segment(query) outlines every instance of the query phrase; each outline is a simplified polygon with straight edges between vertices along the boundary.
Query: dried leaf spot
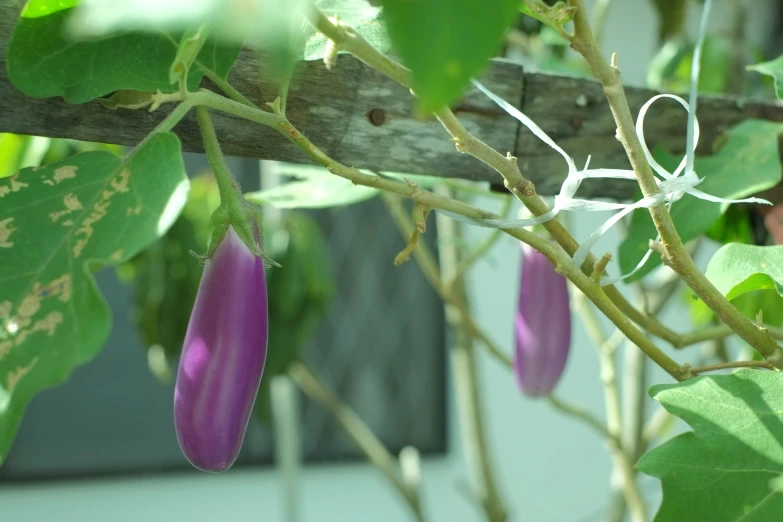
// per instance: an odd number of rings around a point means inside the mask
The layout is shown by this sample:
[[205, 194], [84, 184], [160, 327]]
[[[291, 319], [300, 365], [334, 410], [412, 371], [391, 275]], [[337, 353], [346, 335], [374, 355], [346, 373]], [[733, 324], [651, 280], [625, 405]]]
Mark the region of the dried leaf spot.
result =
[[17, 230], [17, 228], [12, 226], [12, 224], [15, 218], [8, 218], [0, 221], [0, 248], [11, 248], [14, 243], [9, 240], [13, 232]]
[[8, 340], [0, 342], [0, 361], [2, 361], [7, 354], [10, 353], [10, 349], [13, 347], [14, 343], [10, 340]]
[[63, 316], [61, 312], [57, 311], [52, 311], [42, 318], [34, 322], [31, 328], [25, 329], [19, 331], [14, 340], [16, 346], [19, 346], [24, 343], [27, 337], [37, 332], [44, 332], [49, 337], [53, 337], [56, 330], [63, 320]]
[[131, 174], [130, 170], [124, 168], [111, 182], [111, 189], [106, 189], [102, 192], [100, 201], [95, 203], [90, 214], [75, 233], [74, 236], [81, 236], [76, 242], [73, 247], [73, 257], [78, 258], [94, 233], [93, 225], [107, 215], [108, 209], [111, 203], [111, 199], [116, 193], [129, 191], [129, 181]]
[[118, 175], [111, 183], [113, 189], [117, 192], [125, 193], [129, 190], [128, 184], [131, 174], [130, 170], [125, 169], [118, 174]]
[[29, 324], [29, 319], [40, 310], [41, 292], [41, 283], [36, 282], [31, 292], [24, 297], [18, 309], [16, 321], [22, 323], [26, 320], [26, 324], [22, 324], [23, 327]]
[[34, 357], [28, 364], [24, 366], [20, 366], [13, 370], [8, 374], [5, 387], [8, 392], [12, 393], [20, 381], [37, 363], [39, 359], [38, 357]]
[[28, 183], [25, 183], [18, 180], [19, 175], [18, 173], [11, 177], [6, 179], [4, 183], [0, 184], [0, 198], [1, 198], [8, 194], [17, 192], [23, 188], [28, 187]]
[[75, 258], [78, 258], [94, 232], [93, 225], [104, 217], [107, 213], [110, 202], [105, 200], [103, 201], [96, 202], [90, 215], [85, 219], [80, 228], [76, 231], [75, 235], [80, 235], [83, 237], [79, 238], [73, 248], [73, 254]]
[[55, 170], [53, 175], [51, 179], [42, 176], [43, 183], [50, 186], [53, 186], [67, 179], [71, 179], [75, 178], [78, 167], [71, 165], [66, 165]]
[[2, 301], [4, 302], [0, 302], [0, 319], [9, 317], [10, 315], [11, 308], [12, 306], [10, 301]]
[[[52, 212], [49, 215], [50, 219], [53, 223], [57, 223], [60, 218], [73, 212], [82, 209], [83, 207], [77, 196], [72, 193], [68, 193], [63, 199], [64, 210]], [[72, 226], [74, 221], [68, 220], [68, 221]], [[68, 226], [65, 221], [62, 225]]]
[[64, 197], [64, 203], [67, 208], [72, 211], [83, 209], [82, 205], [75, 194], [71, 193]]
[[63, 275], [53, 280], [40, 291], [39, 295], [42, 297], [56, 297], [62, 302], [68, 302], [71, 297], [71, 283], [72, 279], [70, 274], [63, 274]]
[[143, 209], [143, 205], [139, 204], [135, 207], [128, 207], [126, 210], [126, 217], [129, 217], [133, 215], [140, 215], [140, 214]]
[[124, 253], [123, 249], [119, 249], [110, 255], [110, 259], [113, 261], [118, 261], [122, 260]]

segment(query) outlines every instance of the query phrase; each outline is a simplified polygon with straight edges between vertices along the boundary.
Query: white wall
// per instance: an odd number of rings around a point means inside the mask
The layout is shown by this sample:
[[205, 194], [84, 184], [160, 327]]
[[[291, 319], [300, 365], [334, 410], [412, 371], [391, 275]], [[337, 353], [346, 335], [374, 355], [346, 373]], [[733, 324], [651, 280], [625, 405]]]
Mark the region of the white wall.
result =
[[[610, 467], [604, 444], [587, 428], [552, 411], [546, 404], [520, 397], [510, 373], [482, 353], [480, 368], [491, 449], [502, 492], [513, 514], [512, 521], [575, 522], [596, 521], [607, 496]], [[282, 522], [281, 482], [274, 472], [234, 471], [218, 475], [174, 476], [78, 482], [71, 484], [35, 484], [0, 487], [0, 521], [39, 522], [246, 522]], [[367, 465], [308, 467], [301, 483], [303, 522], [393, 522], [409, 520], [407, 509], [379, 473]], [[519, 249], [511, 239], [504, 239], [470, 275], [470, 288], [478, 322], [510, 353], [513, 315], [518, 277]], [[483, 520], [479, 512], [456, 487], [467, 478], [455, 415], [450, 415], [450, 455], [423, 463], [424, 498], [431, 521], [468, 522]], [[620, 62], [626, 84], [643, 85], [646, 64], [655, 48], [654, 14], [647, 0], [617, 0], [610, 15], [605, 52], [621, 49]], [[603, 407], [595, 352], [575, 316], [574, 342], [566, 373], [557, 391], [561, 397], [578, 402], [602, 417]], [[576, 215], [575, 237], [584, 238], [607, 216], [593, 213]], [[665, 315], [665, 324], [679, 331], [688, 329], [685, 311], [678, 306]], [[658, 500], [658, 481], [648, 480], [642, 483], [653, 507]], [[611, 234], [593, 252], [616, 252], [617, 234]], [[477, 239], [488, 232], [483, 229], [469, 229], [469, 235]], [[666, 375], [658, 370], [652, 382], [670, 382]], [[762, 15], [753, 23], [757, 28], [767, 23]], [[702, 266], [711, 252], [707, 251], [701, 257]], [[452, 398], [450, 412], [455, 412]]]

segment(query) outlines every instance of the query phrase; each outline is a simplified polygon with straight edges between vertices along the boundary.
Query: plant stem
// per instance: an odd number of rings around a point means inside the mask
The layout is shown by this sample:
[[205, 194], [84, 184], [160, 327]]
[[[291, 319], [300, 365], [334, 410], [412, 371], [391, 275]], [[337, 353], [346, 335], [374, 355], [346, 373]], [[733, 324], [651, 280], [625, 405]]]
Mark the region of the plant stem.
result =
[[[444, 109], [436, 115], [457, 144], [458, 150], [471, 155], [489, 166], [502, 175], [506, 188], [511, 192], [536, 216], [547, 213], [549, 209], [545, 202], [536, 194], [534, 184], [525, 178], [520, 171], [516, 158], [510, 155], [504, 156], [470, 134], [459, 122], [449, 109]], [[335, 42], [343, 50], [349, 52], [361, 61], [395, 81], [412, 89], [410, 70], [380, 52], [354, 30], [342, 24], [335, 24], [313, 6], [310, 10], [310, 23], [320, 32]], [[603, 292], [627, 318], [643, 327], [647, 331], [669, 342], [677, 341], [677, 334], [662, 324], [654, 317], [647, 316], [635, 308], [614, 286], [603, 287]], [[542, 224], [569, 256], [575, 253], [579, 245], [557, 218]], [[580, 268], [587, 275], [591, 274], [596, 259], [591, 253]]]
[[222, 153], [214, 128], [206, 108], [202, 106], [197, 106], [196, 111], [198, 119], [200, 131], [202, 135], [205, 150], [211, 169], [215, 176], [219, 191], [221, 202], [228, 202], [234, 199], [241, 197], [241, 191], [238, 183], [229, 168]]
[[385, 447], [362, 421], [354, 411], [340, 401], [338, 397], [332, 393], [303, 362], [294, 362], [289, 368], [289, 373], [305, 394], [326, 409], [334, 419], [357, 445], [369, 461], [381, 471], [399, 492], [408, 504], [417, 522], [423, 522], [425, 519], [418, 491], [409, 487], [403, 479], [397, 460]]
[[612, 4], [612, 0], [597, 0], [593, 8], [592, 15], [592, 24], [594, 28], [595, 38], [599, 44], [602, 42], [603, 30], [605, 26], [609, 8]]
[[[462, 260], [456, 270], [457, 274], [461, 275], [465, 273], [480, 259], [486, 254], [503, 235], [503, 231], [499, 229], [494, 229], [489, 235], [484, 242], [477, 247]], [[506, 198], [503, 202], [502, 207], [499, 213], [502, 217], [507, 218], [511, 209], [511, 198]]]
[[[227, 81], [221, 78], [208, 68], [202, 66], [202, 70], [207, 78], [213, 82], [217, 86], [231, 99], [239, 103], [256, 108], [256, 105], [243, 95]], [[197, 61], [195, 65], [200, 65]]]
[[[441, 279], [438, 265], [432, 252], [427, 244], [423, 242], [419, 242], [413, 252], [413, 256], [427, 280], [443, 301], [459, 309], [461, 326], [466, 329], [471, 337], [483, 344], [491, 355], [497, 359], [504, 366], [511, 368], [512, 364], [511, 358], [503, 352], [475, 322], [467, 306]], [[406, 240], [414, 233], [415, 227], [411, 217], [407, 214], [399, 198], [383, 193], [382, 197], [393, 220]]]
[[[413, 253], [415, 258], [426, 278], [443, 300], [457, 307], [460, 312], [460, 323], [467, 331], [470, 336], [484, 345], [490, 354], [509, 370], [513, 368], [512, 359], [499, 348], [475, 322], [466, 307], [443, 283], [438, 272], [438, 266], [428, 246], [424, 243], [419, 243]], [[548, 401], [559, 411], [567, 415], [572, 416], [596, 429], [604, 439], [609, 434], [599, 420], [579, 406], [570, 404], [551, 395]], [[412, 221], [406, 214], [398, 198], [383, 193], [382, 196], [393, 219], [400, 230], [404, 238], [410, 237], [414, 230], [414, 225]], [[460, 278], [465, 273], [458, 272]]]
[[546, 398], [551, 406], [562, 413], [575, 418], [583, 422], [593, 429], [604, 439], [608, 441], [614, 437], [612, 435], [604, 424], [588, 411], [580, 406], [568, 403], [552, 395], [550, 395]]
[[285, 375], [279, 375], [272, 378], [270, 391], [273, 419], [273, 426], [275, 430], [276, 464], [282, 476], [282, 485], [286, 522], [297, 522], [301, 519], [298, 485], [298, 480], [301, 463], [300, 447], [301, 441], [300, 436], [299, 397], [289, 377]]
[[[508, 517], [507, 512], [496, 485], [494, 472], [492, 468], [486, 436], [476, 357], [472, 339], [468, 331], [461, 323], [462, 313], [460, 308], [445, 302], [445, 312], [452, 336], [451, 346], [451, 356], [465, 451], [469, 458], [478, 495], [485, 512], [488, 522], [505, 522]], [[438, 214], [436, 220], [440, 242], [440, 271], [442, 280], [453, 281], [449, 291], [454, 292], [465, 309], [469, 309], [468, 300], [464, 279], [456, 271], [460, 261], [460, 251], [455, 245], [460, 242], [460, 225], [444, 215]], [[449, 189], [443, 188], [442, 196], [449, 197], [450, 193]]]
[[[761, 354], [773, 366], [783, 369], [783, 352], [767, 331], [759, 327], [737, 310], [699, 270], [680, 239], [666, 205], [662, 204], [648, 208], [661, 239], [660, 250], [664, 263], [672, 268], [708, 307], [727, 325]], [[571, 46], [584, 57], [602, 85], [618, 129], [618, 137], [625, 149], [644, 196], [648, 197], [659, 193], [651, 168], [644, 155], [622, 85], [619, 81], [619, 70], [612, 66], [603, 58], [591, 30], [583, 0], [569, 0], [571, 5], [578, 9], [574, 17], [575, 36]]]
[[691, 372], [695, 375], [711, 371], [736, 368], [761, 368], [776, 371], [780, 370], [765, 361], [748, 360], [750, 361], [731, 361], [696, 367], [691, 369]]
[[[499, 219], [497, 215], [472, 206], [422, 189], [415, 185], [402, 183], [377, 176], [364, 173], [336, 162], [312, 143], [283, 116], [243, 105], [206, 90], [202, 90], [189, 96], [195, 103], [269, 126], [283, 135], [299, 147], [313, 159], [332, 173], [356, 184], [376, 188], [412, 199], [434, 209], [442, 209], [468, 217], [483, 219]], [[654, 361], [677, 380], [683, 380], [690, 376], [688, 368], [681, 366], [662, 351], [644, 334], [634, 326], [628, 316], [610, 300], [604, 288], [592, 280], [581, 270], [572, 263], [570, 256], [540, 236], [523, 228], [510, 228], [503, 231], [536, 249], [547, 257], [557, 270], [570, 280], [633, 342]]]
[[622, 444], [622, 422], [620, 398], [616, 375], [615, 351], [624, 338], [619, 330], [607, 338], [600, 326], [597, 316], [583, 294], [576, 293], [574, 308], [579, 311], [592, 342], [598, 351], [601, 372], [600, 376], [604, 392], [607, 431], [610, 436], [608, 440], [613, 462], [613, 472], [623, 492], [623, 502], [612, 501], [608, 520], [622, 520], [626, 503], [630, 510], [634, 522], [642, 522], [646, 520], [646, 508], [638, 488], [633, 467], [634, 458]]

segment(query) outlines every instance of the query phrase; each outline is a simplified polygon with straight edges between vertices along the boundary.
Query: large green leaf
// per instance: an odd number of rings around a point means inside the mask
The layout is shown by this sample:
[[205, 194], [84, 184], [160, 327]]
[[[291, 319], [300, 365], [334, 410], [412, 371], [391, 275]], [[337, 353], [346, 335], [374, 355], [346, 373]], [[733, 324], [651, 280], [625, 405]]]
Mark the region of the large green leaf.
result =
[[[318, 0], [314, 3], [326, 16], [335, 17], [342, 23], [347, 24], [378, 50], [383, 53], [388, 53], [391, 49], [391, 44], [384, 24], [381, 19], [381, 8], [370, 5], [366, 0]], [[310, 27], [309, 35], [304, 49], [304, 59], [308, 61], [323, 59], [328, 39], [323, 34], [316, 31]], [[338, 53], [345, 52], [338, 48]]]
[[730, 300], [744, 293], [757, 290], [773, 289], [783, 296], [783, 246], [762, 246], [733, 243], [722, 246], [712, 257], [708, 265], [706, 273], [707, 278]]
[[267, 228], [266, 245], [270, 252], [270, 256], [281, 264], [282, 268], [274, 269], [268, 272], [268, 289], [269, 301], [277, 304], [269, 309], [269, 346], [263, 379], [258, 394], [255, 410], [258, 418], [265, 423], [269, 421], [271, 408], [269, 388], [272, 381], [271, 377], [285, 373], [292, 362], [299, 359], [300, 353], [311, 339], [324, 317], [336, 289], [336, 283], [326, 238], [317, 221], [306, 214], [294, 211], [285, 213], [280, 221], [273, 223], [271, 231]]
[[488, 64], [488, 59], [499, 53], [504, 35], [518, 16], [519, 0], [384, 0], [383, 5], [383, 16], [394, 48], [413, 73], [414, 89], [420, 100], [420, 109], [425, 112], [438, 110], [457, 100], [468, 85], [471, 78], [478, 75]]
[[746, 69], [767, 75], [773, 78], [775, 90], [778, 99], [783, 100], [783, 54], [777, 58], [773, 60], [752, 65], [747, 67]]
[[71, 8], [77, 6], [80, 2], [80, 0], [29, 0], [22, 11], [22, 16], [26, 18], [35, 18], [44, 16]]
[[69, 26], [76, 35], [104, 36], [126, 30], [153, 31], [195, 31], [200, 28], [222, 41], [240, 45], [246, 43], [254, 47], [261, 47], [268, 51], [267, 64], [278, 74], [291, 67], [296, 60], [300, 58], [305, 38], [302, 14], [303, 10], [310, 7], [310, 0], [190, 0], [186, 3], [155, 0], [83, 0], [76, 10]]
[[[696, 158], [694, 171], [705, 180], [695, 188], [709, 194], [730, 199], [743, 198], [777, 185], [781, 179], [781, 168], [778, 152], [778, 136], [783, 130], [783, 124], [759, 120], [746, 120], [728, 131], [725, 143], [715, 155]], [[673, 204], [671, 215], [682, 241], [694, 239], [709, 229], [727, 208], [727, 204], [719, 204], [699, 199], [686, 193], [683, 198]], [[655, 238], [657, 233], [648, 211], [642, 208], [633, 213], [627, 236], [619, 248], [619, 261], [622, 272], [627, 273], [633, 269], [647, 252], [649, 240]], [[638, 280], [661, 264], [660, 256], [653, 255], [647, 262], [644, 267], [626, 281]], [[656, 151], [655, 156], [658, 162], [670, 171], [674, 170], [679, 160], [664, 151]]]
[[[44, 16], [20, 18], [8, 45], [7, 64], [9, 78], [15, 87], [28, 96], [42, 98], [62, 96], [69, 103], [84, 103], [118, 90], [126, 89], [153, 92], [172, 92], [178, 88], [169, 82], [169, 70], [177, 51], [178, 37], [161, 33], [125, 32], [96, 39], [76, 40], [67, 35], [67, 20], [73, 9], [54, 11]], [[240, 45], [220, 43], [211, 38], [205, 44], [188, 76], [188, 87], [195, 89], [207, 69], [225, 80], [238, 54]], [[34, 8], [42, 0], [31, 0], [26, 10]]]
[[319, 166], [273, 163], [267, 168], [281, 176], [291, 176], [297, 179], [266, 190], [246, 194], [246, 199], [260, 205], [268, 204], [278, 208], [324, 208], [354, 204], [374, 197], [379, 194], [379, 190], [355, 184], [333, 174], [326, 169]]
[[652, 386], [650, 393], [668, 411], [684, 420], [694, 430], [675, 437], [650, 451], [641, 458], [636, 467], [643, 472], [661, 479], [664, 497], [654, 522], [768, 522], [780, 520], [783, 509], [783, 493], [772, 489], [770, 481], [783, 473], [783, 378], [780, 373], [745, 368], [729, 375], [702, 376], [678, 384]]
[[169, 132], [154, 135], [124, 160], [104, 151], [86, 152], [45, 167], [24, 169], [14, 176], [0, 180], [0, 364], [0, 463], [5, 459], [26, 406], [37, 393], [65, 381], [74, 368], [96, 357], [111, 328], [111, 314], [91, 275], [97, 266], [125, 261], [159, 237], [169, 228], [184, 204], [189, 186], [185, 172], [178, 138]]

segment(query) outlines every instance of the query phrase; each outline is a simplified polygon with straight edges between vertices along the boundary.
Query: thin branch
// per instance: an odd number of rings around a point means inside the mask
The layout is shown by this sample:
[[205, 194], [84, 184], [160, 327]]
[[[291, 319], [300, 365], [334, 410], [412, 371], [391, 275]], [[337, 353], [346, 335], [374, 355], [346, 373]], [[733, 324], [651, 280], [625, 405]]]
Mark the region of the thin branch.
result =
[[[457, 269], [457, 273], [461, 275], [466, 272], [480, 259], [486, 254], [503, 235], [503, 231], [499, 229], [494, 229], [487, 238], [461, 261], [460, 265]], [[499, 213], [503, 218], [507, 218], [511, 209], [511, 198], [506, 198]]]
[[[376, 188], [421, 202], [431, 208], [445, 210], [468, 217], [483, 219], [499, 219], [497, 215], [458, 201], [424, 190], [413, 184], [407, 184], [365, 173], [337, 162], [328, 156], [311, 142], [282, 115], [267, 112], [232, 101], [210, 91], [202, 90], [188, 96], [195, 103], [269, 126], [293, 142], [319, 164], [327, 168], [331, 173], [357, 184]], [[565, 252], [537, 234], [520, 227], [503, 229], [503, 231], [529, 245], [546, 256], [559, 272], [574, 283], [624, 334], [657, 364], [678, 381], [691, 377], [688, 368], [680, 365], [654, 344], [647, 335], [634, 326], [629, 318], [607, 295], [607, 290], [589, 278], [580, 268], [576, 267]]]
[[[536, 216], [547, 213], [549, 209], [545, 202], [536, 194], [534, 184], [525, 178], [520, 170], [515, 157], [503, 155], [476, 138], [465, 129], [449, 109], [444, 109], [436, 115], [458, 146], [458, 150], [470, 154], [495, 170], [502, 175], [506, 188], [511, 192]], [[334, 23], [314, 6], [310, 11], [309, 22], [320, 32], [332, 40], [343, 50], [349, 52], [364, 63], [408, 88], [412, 88], [411, 74], [408, 69], [377, 50], [353, 29], [341, 23]], [[677, 334], [662, 324], [654, 317], [646, 315], [634, 307], [614, 286], [603, 287], [604, 293], [626, 318], [639, 325], [652, 334], [669, 342], [677, 341]], [[579, 245], [559, 220], [555, 218], [544, 223], [544, 227], [570, 257], [575, 253]], [[580, 268], [588, 276], [592, 271], [596, 258], [591, 253]]]
[[[464, 311], [469, 311], [468, 299], [464, 278], [459, 277], [456, 271], [460, 261], [460, 249], [455, 246], [461, 238], [460, 224], [439, 213], [436, 217], [439, 235], [443, 240], [440, 244], [440, 280], [453, 281], [449, 286], [449, 293], [453, 293], [457, 300], [463, 304], [462, 309], [445, 302], [445, 315], [453, 336], [451, 352], [454, 375], [454, 379], [466, 453], [473, 464], [474, 478], [482, 505], [489, 522], [506, 522], [508, 518], [507, 508], [500, 494], [491, 460], [489, 446], [486, 435], [483, 407], [474, 345], [469, 331], [463, 324]], [[449, 198], [452, 194], [448, 188], [442, 187], [442, 195]]]
[[243, 95], [228, 82], [229, 81], [224, 80], [207, 67], [202, 67], [202, 70], [207, 78], [213, 82], [219, 88], [225, 93], [227, 97], [239, 103], [256, 108], [256, 105]]
[[[608, 441], [616, 438], [611, 435], [604, 424], [596, 417], [579, 405], [571, 404], [552, 395], [548, 395], [547, 399], [550, 405], [557, 410], [564, 414], [575, 418], [586, 424], [593, 429], [604, 439]], [[617, 443], [620, 442], [616, 440], [613, 442]]]
[[[442, 282], [438, 265], [432, 252], [426, 243], [420, 242], [412, 254], [427, 280], [443, 301], [457, 308], [460, 314], [460, 323], [472, 338], [482, 343], [496, 360], [508, 368], [512, 368], [512, 360], [475, 322], [465, 303]], [[404, 238], [410, 237], [415, 231], [415, 226], [403, 207], [399, 198], [383, 193], [382, 197], [393, 220], [399, 229]]]
[[[723, 339], [736, 333], [728, 326], [724, 324], [716, 326], [707, 327], [681, 335], [681, 341], [674, 347], [680, 349], [699, 343], [712, 340]], [[765, 324], [762, 328], [766, 330], [769, 335], [774, 339], [783, 340], [783, 329], [778, 328]]]
[[[663, 259], [721, 320], [753, 347], [771, 364], [783, 369], [783, 352], [766, 330], [760, 328], [732, 305], [698, 268], [682, 243], [666, 205], [662, 203], [649, 209], [663, 246]], [[645, 157], [622, 85], [619, 81], [619, 70], [609, 64], [603, 56], [592, 33], [583, 0], [569, 0], [571, 5], [578, 8], [574, 18], [575, 34], [571, 47], [584, 56], [603, 87], [618, 129], [618, 137], [626, 151], [644, 196], [649, 197], [658, 194], [659, 190], [650, 166]]]
[[736, 368], [761, 368], [775, 371], [779, 371], [778, 369], [766, 361], [748, 360], [750, 361], [734, 361], [724, 362], [696, 367], [692, 368], [691, 371], [695, 376], [706, 372], [713, 371]]
[[592, 15], [592, 25], [594, 29], [595, 38], [598, 43], [602, 43], [603, 30], [605, 26], [608, 13], [612, 3], [612, 0], [597, 0], [593, 8]]
[[338, 397], [332, 393], [303, 362], [294, 362], [289, 369], [289, 373], [294, 380], [308, 397], [326, 409], [332, 417], [361, 450], [369, 461], [381, 471], [400, 493], [408, 504], [417, 521], [421, 522], [425, 520], [418, 491], [409, 487], [403, 479], [397, 460], [385, 447], [382, 443], [362, 421], [354, 411], [340, 401]]
[[609, 435], [609, 446], [614, 466], [614, 470], [619, 476], [625, 502], [630, 509], [634, 522], [644, 522], [646, 518], [646, 507], [639, 491], [633, 466], [634, 458], [623, 446], [621, 442], [622, 433], [620, 396], [617, 382], [615, 353], [617, 348], [625, 338], [618, 329], [612, 336], [607, 338], [599, 324], [598, 318], [583, 294], [577, 292], [574, 298], [574, 308], [579, 311], [592, 342], [598, 351], [601, 372], [600, 377], [604, 392], [607, 431]]

